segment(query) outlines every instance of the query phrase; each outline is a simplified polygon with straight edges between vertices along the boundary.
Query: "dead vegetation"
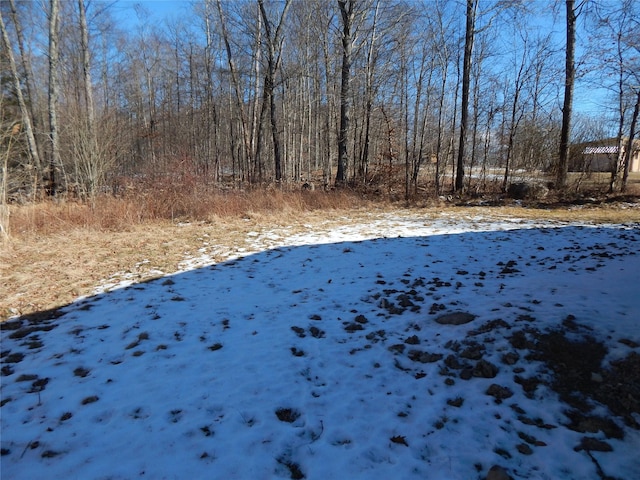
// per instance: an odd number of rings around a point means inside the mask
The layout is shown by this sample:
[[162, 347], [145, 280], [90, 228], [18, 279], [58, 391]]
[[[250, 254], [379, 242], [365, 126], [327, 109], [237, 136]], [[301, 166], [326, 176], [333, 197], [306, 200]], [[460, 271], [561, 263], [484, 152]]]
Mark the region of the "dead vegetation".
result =
[[526, 204], [503, 198], [422, 199], [409, 207], [403, 202], [395, 204], [387, 200], [372, 201], [348, 189], [337, 191], [287, 191], [268, 189], [243, 192], [217, 192], [206, 195], [195, 190], [191, 192], [148, 193], [129, 197], [101, 196], [90, 204], [62, 201], [10, 206], [10, 236], [0, 247], [0, 321], [16, 315], [23, 315], [57, 308], [85, 295], [90, 295], [98, 284], [120, 272], [135, 281], [177, 271], [184, 259], [196, 255], [206, 236], [207, 243], [239, 253], [250, 248], [248, 234], [282, 227], [290, 234], [308, 231], [313, 225], [329, 231], [348, 222], [368, 221], [374, 215], [392, 211], [396, 215], [419, 216], [427, 221], [441, 214], [468, 219], [478, 215], [499, 219], [515, 218], [598, 223], [634, 223], [640, 221], [640, 213], [636, 197], [588, 199], [582, 202], [550, 201], [546, 203]]
[[298, 216], [312, 211], [343, 209], [367, 206], [370, 202], [347, 190], [334, 192], [312, 191], [257, 190], [249, 191], [223, 191], [207, 192], [198, 187], [191, 189], [186, 186], [175, 187], [166, 186], [155, 189], [146, 189], [135, 194], [120, 196], [105, 195], [86, 203], [73, 200], [50, 201], [10, 206], [10, 231], [13, 236], [46, 235], [65, 231], [78, 227], [95, 230], [122, 231], [157, 222], [203, 221], [208, 222], [249, 217], [259, 215]]
[[141, 197], [137, 200], [107, 196], [96, 200], [92, 205], [65, 201], [11, 206], [11, 236], [0, 247], [0, 321], [12, 316], [28, 314], [65, 305], [79, 296], [91, 294], [98, 283], [119, 272], [129, 275], [134, 281], [143, 280], [162, 272], [175, 272], [186, 257], [196, 255], [205, 236], [209, 243], [237, 251], [247, 247], [248, 233], [286, 224], [293, 233], [304, 230], [308, 224], [343, 219], [345, 211], [371, 211], [380, 208], [347, 192], [273, 192], [220, 193], [201, 200], [202, 206], [191, 196], [171, 204]]

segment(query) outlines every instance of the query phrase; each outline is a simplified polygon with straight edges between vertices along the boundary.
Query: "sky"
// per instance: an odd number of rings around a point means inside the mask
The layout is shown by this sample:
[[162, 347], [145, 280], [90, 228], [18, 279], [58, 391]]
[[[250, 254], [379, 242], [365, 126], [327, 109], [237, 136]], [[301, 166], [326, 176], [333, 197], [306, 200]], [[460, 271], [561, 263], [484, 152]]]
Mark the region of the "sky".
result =
[[[6, 479], [253, 478], [447, 479], [484, 479], [490, 469], [498, 466], [514, 479], [598, 480], [603, 475], [624, 479], [640, 478], [640, 433], [598, 404], [591, 404], [592, 425], [607, 424], [588, 433], [569, 428], [572, 409], [550, 386], [550, 372], [517, 337], [533, 342], [536, 332], [547, 333], [565, 324], [570, 339], [594, 338], [607, 348], [603, 365], [591, 374], [591, 381], [606, 381], [612, 361], [624, 359], [640, 348], [638, 280], [640, 225], [599, 225], [530, 221], [516, 218], [420, 214], [400, 211], [370, 216], [331, 230], [318, 226], [297, 233], [284, 226], [249, 231], [252, 247], [243, 251], [211, 243], [204, 232], [199, 255], [185, 258], [178, 272], [159, 272], [158, 279], [137, 283], [124, 271], [96, 286], [96, 295], [80, 299], [63, 309], [58, 319], [13, 323], [0, 332], [2, 343], [1, 477]], [[518, 378], [541, 380], [531, 391]], [[452, 315], [468, 323], [442, 323]], [[583, 450], [586, 443], [611, 451]]]
[[118, 0], [114, 7], [115, 11], [119, 13], [121, 19], [134, 25], [138, 23], [138, 17], [136, 14], [136, 7], [139, 5], [148, 11], [152, 18], [160, 22], [166, 18], [179, 17], [184, 10], [190, 10], [192, 2], [188, 0]]
[[[166, 19], [179, 18], [186, 11], [190, 11], [192, 2], [188, 0], [120, 0], [113, 6], [117, 16], [123, 24], [132, 29], [137, 28], [139, 16], [136, 12], [136, 6], [141, 6], [146, 10], [142, 17], [146, 22], [148, 13], [155, 24], [160, 24]], [[579, 114], [592, 115], [600, 113], [605, 109], [607, 104], [607, 90], [585, 85], [579, 81], [574, 92], [574, 111]], [[535, 28], [549, 29], [553, 27], [560, 39], [564, 39], [564, 24], [551, 25], [549, 17]], [[547, 13], [551, 9], [549, 0], [535, 0], [529, 4], [538, 5]], [[578, 43], [577, 52], [580, 56], [581, 47]]]

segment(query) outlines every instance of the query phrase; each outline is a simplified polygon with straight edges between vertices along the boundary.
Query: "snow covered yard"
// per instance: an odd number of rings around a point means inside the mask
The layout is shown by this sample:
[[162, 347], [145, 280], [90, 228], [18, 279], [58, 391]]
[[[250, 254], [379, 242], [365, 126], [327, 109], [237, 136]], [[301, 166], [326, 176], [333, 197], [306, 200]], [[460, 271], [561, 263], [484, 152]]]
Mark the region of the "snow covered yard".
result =
[[436, 220], [386, 214], [364, 223], [292, 234], [281, 231], [251, 233], [253, 250], [230, 254], [228, 261], [213, 264], [210, 259], [221, 256], [218, 246], [203, 242], [201, 256], [185, 259], [183, 272], [142, 283], [117, 285], [109, 279], [97, 295], [79, 300], [48, 319], [25, 318], [2, 324], [2, 478], [155, 478], [355, 478], [504, 479], [559, 479], [640, 478], [640, 224], [598, 226], [502, 219], [440, 217]]

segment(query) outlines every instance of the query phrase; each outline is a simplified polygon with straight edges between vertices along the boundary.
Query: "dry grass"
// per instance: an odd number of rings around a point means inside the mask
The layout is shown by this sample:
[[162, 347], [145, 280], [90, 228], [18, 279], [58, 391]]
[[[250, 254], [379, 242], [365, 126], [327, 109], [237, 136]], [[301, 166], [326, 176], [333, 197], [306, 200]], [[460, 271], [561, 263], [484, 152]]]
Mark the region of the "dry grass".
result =
[[28, 314], [65, 305], [79, 296], [91, 294], [97, 285], [112, 277], [122, 279], [125, 275], [135, 281], [146, 279], [160, 271], [168, 273], [176, 271], [182, 261], [191, 256], [196, 256], [205, 238], [210, 245], [219, 245], [221, 250], [240, 253], [248, 248], [249, 232], [259, 231], [279, 225], [287, 225], [292, 233], [310, 223], [318, 223], [333, 216], [337, 219], [348, 210], [376, 207], [347, 192], [285, 192], [275, 191], [220, 193], [203, 196], [192, 194], [169, 201], [157, 195], [144, 195], [134, 198], [101, 197], [92, 206], [75, 202], [53, 202], [11, 207], [10, 238], [0, 245], [0, 321], [17, 314]]
[[553, 208], [525, 208], [514, 206], [486, 207], [459, 207], [430, 204], [426, 207], [406, 208], [363, 200], [347, 192], [273, 192], [219, 193], [206, 196], [191, 194], [184, 198], [174, 198], [172, 202], [150, 196], [133, 199], [100, 198], [93, 207], [71, 202], [49, 203], [11, 207], [11, 237], [0, 246], [0, 321], [17, 314], [28, 314], [62, 306], [81, 296], [90, 294], [108, 279], [140, 281], [158, 275], [158, 271], [169, 273], [177, 271], [184, 259], [197, 256], [205, 241], [221, 252], [217, 262], [250, 250], [256, 233], [285, 229], [287, 234], [309, 231], [310, 224], [327, 232], [347, 222], [366, 222], [378, 213], [391, 212], [395, 215], [418, 215], [426, 220], [436, 217], [444, 211], [451, 217], [470, 218], [478, 215], [505, 218], [541, 219], [603, 223], [625, 223], [640, 222], [638, 207], [623, 203], [595, 206], [557, 206]]
[[365, 206], [368, 202], [349, 192], [287, 192], [278, 190], [241, 192], [237, 191], [208, 193], [180, 188], [180, 190], [154, 190], [120, 198], [104, 196], [89, 204], [72, 201], [46, 202], [10, 208], [10, 232], [15, 236], [48, 235], [78, 227], [98, 230], [121, 231], [158, 221], [213, 221], [220, 218], [241, 218], [256, 214], [277, 212], [281, 215], [298, 215], [317, 210], [342, 209]]
[[[597, 191], [603, 193], [608, 191], [610, 180], [610, 173], [606, 172], [594, 172], [586, 173], [570, 172], [568, 175], [569, 190], [574, 191], [577, 189], [584, 191]], [[640, 172], [630, 172], [627, 183], [627, 192], [631, 194], [640, 195]]]
[[516, 205], [506, 205], [495, 207], [454, 207], [448, 210], [452, 212], [457, 212], [461, 215], [478, 214], [489, 215], [498, 219], [505, 218], [520, 218], [526, 220], [544, 220], [560, 222], [581, 222], [599, 224], [627, 224], [640, 222], [640, 202], [629, 203], [617, 202], [610, 205], [603, 204], [589, 205], [545, 205], [534, 207], [524, 207]]

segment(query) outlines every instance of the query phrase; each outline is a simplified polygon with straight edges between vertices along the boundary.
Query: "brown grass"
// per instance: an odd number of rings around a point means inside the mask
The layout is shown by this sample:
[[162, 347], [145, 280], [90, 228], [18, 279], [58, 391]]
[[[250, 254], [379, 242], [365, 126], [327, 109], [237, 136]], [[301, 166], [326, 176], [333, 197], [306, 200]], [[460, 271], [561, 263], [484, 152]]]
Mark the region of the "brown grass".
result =
[[197, 255], [205, 240], [230, 254], [250, 249], [248, 232], [287, 225], [290, 231], [301, 230], [309, 223], [318, 223], [349, 209], [376, 208], [348, 192], [285, 192], [274, 190], [247, 192], [217, 193], [206, 196], [193, 193], [182, 196], [175, 195], [172, 202], [158, 195], [144, 194], [137, 197], [117, 198], [106, 196], [98, 199], [91, 205], [68, 201], [48, 202], [10, 207], [10, 237], [0, 245], [0, 321], [17, 314], [28, 314], [65, 305], [80, 296], [90, 295], [98, 284], [112, 278], [116, 282], [127, 276], [135, 282], [157, 275], [158, 270], [167, 273], [175, 272], [186, 258]]
[[9, 231], [13, 236], [48, 235], [77, 227], [97, 230], [122, 231], [137, 226], [159, 221], [212, 221], [219, 218], [240, 218], [264, 212], [297, 215], [319, 210], [343, 209], [366, 206], [369, 202], [348, 191], [324, 192], [289, 192], [277, 190], [258, 190], [246, 192], [240, 191], [205, 193], [194, 190], [165, 190], [161, 189], [123, 197], [103, 196], [90, 203], [83, 203], [75, 201], [51, 201], [28, 205], [10, 207]]
[[461, 215], [477, 214], [485, 214], [497, 219], [504, 218], [519, 218], [525, 220], [544, 220], [560, 222], [581, 222], [597, 224], [627, 224], [640, 222], [640, 201], [633, 203], [618, 202], [610, 204], [579, 205], [557, 204], [524, 207], [517, 205], [505, 205], [494, 207], [454, 207], [449, 211], [457, 212]]
[[165, 273], [175, 272], [186, 258], [197, 256], [204, 243], [216, 247], [220, 261], [252, 249], [253, 232], [280, 231], [293, 234], [314, 228], [329, 231], [348, 222], [367, 222], [380, 213], [393, 212], [394, 216], [419, 216], [425, 220], [439, 216], [444, 211], [453, 219], [476, 217], [541, 219], [603, 223], [623, 223], [640, 222], [638, 207], [623, 203], [582, 206], [559, 205], [542, 208], [525, 208], [517, 206], [483, 207], [459, 207], [428, 202], [427, 206], [408, 208], [364, 200], [349, 192], [286, 192], [272, 190], [267, 191], [220, 193], [205, 195], [190, 193], [184, 197], [176, 196], [170, 201], [155, 194], [124, 198], [105, 197], [97, 199], [93, 206], [72, 202], [46, 202], [33, 205], [11, 206], [10, 239], [0, 245], [0, 321], [14, 315], [32, 313], [55, 308], [70, 303], [78, 297], [91, 294], [97, 286], [111, 280], [115, 283], [126, 278], [135, 282]]
[[[569, 190], [574, 191], [579, 188], [583, 191], [598, 191], [604, 193], [608, 192], [611, 174], [607, 172], [592, 172], [588, 173], [570, 172], [568, 175]], [[640, 172], [630, 172], [627, 183], [627, 193], [635, 195], [640, 195]]]

